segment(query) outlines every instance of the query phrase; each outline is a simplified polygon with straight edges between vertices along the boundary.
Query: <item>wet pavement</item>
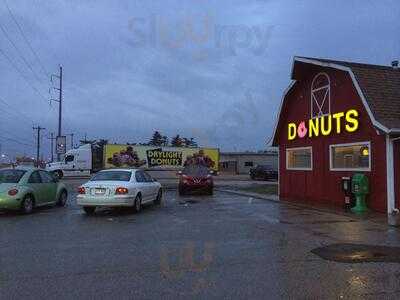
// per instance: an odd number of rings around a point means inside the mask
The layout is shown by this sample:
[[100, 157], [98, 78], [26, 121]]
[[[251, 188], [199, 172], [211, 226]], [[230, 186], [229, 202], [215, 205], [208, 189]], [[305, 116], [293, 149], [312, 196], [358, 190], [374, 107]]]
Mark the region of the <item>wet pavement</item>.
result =
[[29, 216], [7, 213], [0, 214], [0, 299], [11, 299], [123, 298], [148, 299], [163, 298], [236, 299], [398, 299], [400, 295], [400, 264], [393, 262], [344, 263], [328, 260], [311, 252], [317, 248], [341, 244], [400, 247], [400, 231], [381, 224], [337, 214], [220, 192], [216, 192], [213, 196], [196, 196], [178, 197], [175, 191], [167, 191], [161, 207], [148, 206], [138, 215], [125, 210], [102, 210], [92, 217], [85, 216], [72, 198], [67, 208], [43, 208]]

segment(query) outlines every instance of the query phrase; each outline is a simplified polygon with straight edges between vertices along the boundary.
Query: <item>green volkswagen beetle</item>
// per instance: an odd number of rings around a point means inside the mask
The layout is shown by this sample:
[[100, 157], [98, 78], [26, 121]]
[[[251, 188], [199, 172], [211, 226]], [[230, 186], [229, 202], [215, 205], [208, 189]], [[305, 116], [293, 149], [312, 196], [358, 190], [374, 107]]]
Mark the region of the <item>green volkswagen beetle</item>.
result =
[[66, 187], [49, 173], [43, 170], [31, 168], [30, 169], [20, 168], [13, 169], [9, 168], [7, 169], [0, 169], [0, 210], [19, 210], [24, 213], [27, 214], [31, 213], [35, 207], [55, 204], [59, 206], [65, 206], [68, 196]]

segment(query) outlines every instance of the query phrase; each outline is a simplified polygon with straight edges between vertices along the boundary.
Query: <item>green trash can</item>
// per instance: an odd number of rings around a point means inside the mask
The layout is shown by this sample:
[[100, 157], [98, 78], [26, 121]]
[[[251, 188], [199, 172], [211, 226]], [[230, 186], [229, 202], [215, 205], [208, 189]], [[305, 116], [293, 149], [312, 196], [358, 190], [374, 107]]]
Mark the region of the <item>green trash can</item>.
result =
[[366, 196], [369, 192], [369, 182], [368, 178], [365, 174], [361, 173], [357, 173], [352, 176], [352, 185], [351, 183], [352, 192], [355, 196], [356, 200], [356, 204], [351, 210], [356, 213], [363, 213], [367, 211], [366, 201], [365, 200]]

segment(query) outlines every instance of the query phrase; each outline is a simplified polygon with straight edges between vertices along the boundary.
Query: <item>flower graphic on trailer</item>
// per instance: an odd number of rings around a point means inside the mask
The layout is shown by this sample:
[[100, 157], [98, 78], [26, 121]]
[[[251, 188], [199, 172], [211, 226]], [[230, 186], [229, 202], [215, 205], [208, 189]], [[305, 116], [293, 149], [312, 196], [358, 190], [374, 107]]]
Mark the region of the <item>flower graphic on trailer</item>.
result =
[[315, 118], [330, 114], [331, 109], [330, 96], [330, 80], [329, 76], [325, 73], [318, 73], [314, 78], [311, 85], [311, 118]]

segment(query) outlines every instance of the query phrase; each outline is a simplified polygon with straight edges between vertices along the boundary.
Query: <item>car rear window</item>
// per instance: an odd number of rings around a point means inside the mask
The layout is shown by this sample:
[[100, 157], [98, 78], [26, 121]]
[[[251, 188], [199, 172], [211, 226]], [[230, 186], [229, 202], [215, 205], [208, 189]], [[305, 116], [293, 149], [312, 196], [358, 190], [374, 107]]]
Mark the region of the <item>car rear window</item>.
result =
[[18, 183], [26, 172], [25, 170], [10, 170], [6, 169], [4, 170], [0, 170], [0, 183]]
[[199, 165], [188, 165], [190, 166], [186, 166], [183, 171], [183, 174], [190, 176], [207, 176], [209, 173], [209, 171], [207, 167]]
[[131, 175], [132, 173], [129, 171], [105, 171], [97, 173], [95, 176], [92, 177], [90, 181], [130, 181]]

